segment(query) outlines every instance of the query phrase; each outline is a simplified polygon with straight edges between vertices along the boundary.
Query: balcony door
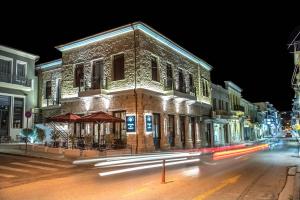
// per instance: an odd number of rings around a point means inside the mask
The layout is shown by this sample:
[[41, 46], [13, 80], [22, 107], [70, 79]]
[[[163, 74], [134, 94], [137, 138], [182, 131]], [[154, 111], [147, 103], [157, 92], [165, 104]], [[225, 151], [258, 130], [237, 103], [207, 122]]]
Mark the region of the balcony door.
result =
[[99, 61], [94, 61], [93, 64], [92, 82], [92, 89], [98, 89], [103, 88], [104, 84], [104, 64], [102, 60], [97, 60]]

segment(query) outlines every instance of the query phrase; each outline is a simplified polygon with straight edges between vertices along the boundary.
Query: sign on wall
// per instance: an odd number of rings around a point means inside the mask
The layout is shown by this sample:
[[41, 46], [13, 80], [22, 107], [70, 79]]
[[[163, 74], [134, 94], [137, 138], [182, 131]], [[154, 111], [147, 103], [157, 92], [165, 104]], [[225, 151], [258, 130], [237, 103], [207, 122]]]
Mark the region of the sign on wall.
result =
[[146, 128], [146, 132], [152, 132], [153, 125], [152, 124], [152, 115], [145, 115], [145, 119], [146, 123], [145, 121]]
[[126, 116], [126, 131], [129, 132], [135, 132], [136, 130], [135, 116]]

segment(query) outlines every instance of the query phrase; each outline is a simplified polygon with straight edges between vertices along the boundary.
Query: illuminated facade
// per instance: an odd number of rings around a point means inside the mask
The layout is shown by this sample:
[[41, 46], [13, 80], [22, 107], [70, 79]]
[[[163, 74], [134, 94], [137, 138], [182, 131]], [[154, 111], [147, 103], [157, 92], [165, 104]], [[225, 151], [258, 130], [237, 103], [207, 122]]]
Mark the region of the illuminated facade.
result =
[[[27, 122], [25, 116], [25, 112], [28, 111], [34, 112], [35, 108], [37, 108], [37, 91], [38, 85], [37, 78], [35, 75], [35, 63], [39, 58], [38, 56], [8, 47], [0, 45], [0, 142], [16, 141], [20, 141], [20, 133], [23, 128], [27, 128]], [[28, 127], [31, 128], [32, 124], [32, 116], [28, 120]]]
[[94, 133], [95, 141], [105, 144], [111, 144], [115, 142], [131, 145], [133, 149], [137, 148], [140, 151], [152, 151], [156, 149], [193, 148], [208, 145], [207, 136], [211, 135], [212, 125], [209, 119], [211, 108], [211, 87], [210, 72], [212, 67], [204, 61], [189, 52], [143, 23], [135, 23], [56, 47], [63, 54], [61, 59], [42, 64], [36, 67], [39, 73], [39, 103], [44, 117], [60, 113], [72, 112], [81, 115], [99, 111], [104, 111], [124, 119], [127, 123], [103, 124], [96, 124], [76, 125], [73, 129], [83, 135]]

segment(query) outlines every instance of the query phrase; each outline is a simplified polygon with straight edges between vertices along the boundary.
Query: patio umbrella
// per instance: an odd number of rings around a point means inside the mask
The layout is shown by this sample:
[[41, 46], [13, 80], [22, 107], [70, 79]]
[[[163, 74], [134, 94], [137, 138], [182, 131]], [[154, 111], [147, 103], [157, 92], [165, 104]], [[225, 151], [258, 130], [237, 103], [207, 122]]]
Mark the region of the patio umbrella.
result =
[[59, 115], [47, 118], [47, 121], [52, 122], [50, 121], [55, 122], [77, 122], [81, 117], [75, 114], [71, 113], [67, 113], [65, 114]]
[[90, 122], [107, 123], [120, 122], [124, 122], [124, 120], [120, 118], [114, 117], [110, 115], [107, 113], [100, 111], [99, 112], [93, 113], [89, 115], [81, 117], [81, 118], [77, 120], [80, 122]]

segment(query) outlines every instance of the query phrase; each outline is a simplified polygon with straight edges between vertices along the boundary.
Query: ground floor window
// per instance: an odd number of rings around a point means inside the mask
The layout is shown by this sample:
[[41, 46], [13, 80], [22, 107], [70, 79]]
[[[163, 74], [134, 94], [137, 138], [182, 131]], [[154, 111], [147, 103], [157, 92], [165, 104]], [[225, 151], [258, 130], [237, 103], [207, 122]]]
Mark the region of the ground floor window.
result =
[[174, 119], [174, 115], [168, 115], [168, 129], [169, 143], [171, 147], [174, 147], [175, 145], [175, 129], [174, 125], [175, 123]]
[[24, 108], [24, 99], [22, 98], [14, 98], [13, 116], [13, 128], [23, 128], [23, 124]]

